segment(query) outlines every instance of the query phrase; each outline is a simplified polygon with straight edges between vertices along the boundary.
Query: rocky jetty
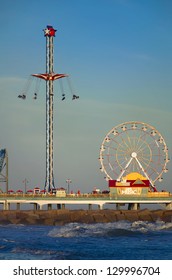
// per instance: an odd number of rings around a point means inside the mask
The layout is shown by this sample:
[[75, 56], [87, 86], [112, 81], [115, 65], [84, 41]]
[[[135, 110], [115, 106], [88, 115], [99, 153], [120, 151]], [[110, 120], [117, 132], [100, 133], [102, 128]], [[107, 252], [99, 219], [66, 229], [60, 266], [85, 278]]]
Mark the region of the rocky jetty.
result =
[[3, 211], [5, 210], [0, 211], [0, 224], [13, 224], [36, 225], [63, 225], [67, 223], [75, 223], [73, 222], [90, 224], [93, 223], [105, 223], [114, 222], [118, 221], [125, 220], [133, 222], [138, 220], [145, 221], [153, 222], [159, 220], [166, 222], [172, 222], [172, 210], [150, 210], [146, 209], [142, 210], [108, 210], [110, 209], [104, 210], [70, 210], [64, 209], [66, 210], [39, 210], [35, 211], [31, 210], [19, 211], [13, 210]]

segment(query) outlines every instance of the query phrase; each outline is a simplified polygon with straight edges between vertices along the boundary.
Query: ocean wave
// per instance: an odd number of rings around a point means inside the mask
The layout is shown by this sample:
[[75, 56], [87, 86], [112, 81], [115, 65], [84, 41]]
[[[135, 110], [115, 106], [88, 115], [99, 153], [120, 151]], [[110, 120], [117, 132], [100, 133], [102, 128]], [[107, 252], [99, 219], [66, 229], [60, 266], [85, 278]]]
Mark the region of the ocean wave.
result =
[[[57, 259], [61, 260], [62, 259], [66, 259], [68, 253], [58, 250], [42, 249], [38, 248], [32, 249], [34, 248], [15, 247], [17, 248], [13, 248], [10, 253], [12, 257], [13, 256], [18, 256], [18, 259], [51, 259], [51, 260], [56, 259], [57, 261]], [[24, 255], [24, 258], [23, 257]]]
[[0, 224], [0, 228], [14, 228], [25, 227], [25, 225], [23, 224]]
[[160, 221], [154, 222], [138, 221], [131, 223], [133, 222], [123, 221], [118, 221], [120, 222], [111, 223], [83, 224], [77, 223], [73, 223], [67, 224], [63, 226], [58, 226], [49, 231], [48, 234], [49, 237], [57, 238], [61, 238], [90, 237], [99, 237], [105, 236], [103, 237], [122, 236], [129, 236], [138, 234], [142, 234], [151, 232], [170, 231], [172, 230], [172, 223], [167, 223]]
[[2, 242], [9, 243], [15, 243], [15, 241], [10, 239], [3, 238], [2, 241]]
[[145, 232], [156, 232], [168, 230], [172, 230], [172, 224], [171, 222], [167, 223], [166, 223], [162, 221], [157, 221], [153, 223], [144, 221], [136, 221], [131, 224], [132, 226], [132, 230], [136, 231]]
[[52, 255], [56, 254], [56, 251], [52, 250], [37, 249], [27, 248], [19, 247], [15, 247], [17, 248], [13, 248], [11, 252], [12, 253], [16, 253], [14, 254], [19, 253], [25, 254], [28, 253], [26, 254], [39, 255]]

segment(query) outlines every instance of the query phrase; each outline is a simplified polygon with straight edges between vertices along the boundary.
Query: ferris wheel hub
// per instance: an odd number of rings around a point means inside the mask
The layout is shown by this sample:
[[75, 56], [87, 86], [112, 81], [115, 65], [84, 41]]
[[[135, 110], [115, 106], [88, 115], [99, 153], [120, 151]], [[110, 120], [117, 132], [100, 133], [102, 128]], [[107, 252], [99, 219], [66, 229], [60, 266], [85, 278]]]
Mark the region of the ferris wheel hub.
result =
[[132, 152], [131, 156], [132, 158], [136, 158], [137, 157], [137, 153], [136, 152]]

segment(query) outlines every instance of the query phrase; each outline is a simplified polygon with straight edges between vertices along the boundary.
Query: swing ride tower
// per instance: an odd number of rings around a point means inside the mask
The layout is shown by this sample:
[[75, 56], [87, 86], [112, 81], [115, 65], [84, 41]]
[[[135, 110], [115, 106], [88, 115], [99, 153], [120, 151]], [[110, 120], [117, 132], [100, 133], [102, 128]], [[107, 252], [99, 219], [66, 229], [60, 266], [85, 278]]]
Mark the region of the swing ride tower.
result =
[[53, 164], [53, 100], [54, 96], [53, 89], [53, 82], [58, 79], [69, 76], [66, 74], [60, 74], [54, 73], [54, 68], [53, 70], [54, 62], [54, 49], [53, 40], [55, 36], [56, 30], [51, 26], [47, 25], [47, 27], [42, 31], [44, 31], [44, 35], [46, 39], [46, 73], [42, 74], [32, 74], [32, 76], [42, 79], [46, 81], [46, 171], [45, 188], [45, 192], [51, 192], [55, 187], [54, 183]]

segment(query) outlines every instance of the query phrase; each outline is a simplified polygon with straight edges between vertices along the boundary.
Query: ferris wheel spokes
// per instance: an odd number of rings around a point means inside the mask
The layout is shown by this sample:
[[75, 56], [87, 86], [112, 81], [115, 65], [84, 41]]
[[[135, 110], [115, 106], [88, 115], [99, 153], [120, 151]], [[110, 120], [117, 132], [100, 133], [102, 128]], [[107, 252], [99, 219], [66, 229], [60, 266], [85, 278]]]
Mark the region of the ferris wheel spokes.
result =
[[138, 164], [138, 165], [145, 176], [150, 182], [152, 187], [154, 187], [154, 185], [152, 181], [144, 169], [142, 165], [138, 159], [137, 157], [137, 153], [135, 152], [134, 151], [131, 155], [130, 159], [129, 160], [124, 168], [117, 179], [117, 181], [120, 181], [122, 177], [126, 171], [133, 160], [135, 160]]
[[140, 168], [144, 174], [146, 178], [150, 181], [152, 187], [154, 188], [154, 185], [151, 179], [147, 174], [146, 172], [137, 158], [137, 156], [135, 156], [135, 160], [136, 160]]
[[117, 179], [117, 181], [120, 181], [123, 175], [129, 166], [132, 160], [133, 160], [132, 156], [126, 165]]

